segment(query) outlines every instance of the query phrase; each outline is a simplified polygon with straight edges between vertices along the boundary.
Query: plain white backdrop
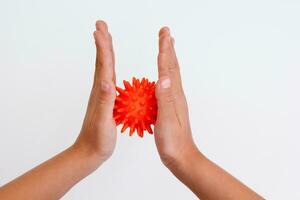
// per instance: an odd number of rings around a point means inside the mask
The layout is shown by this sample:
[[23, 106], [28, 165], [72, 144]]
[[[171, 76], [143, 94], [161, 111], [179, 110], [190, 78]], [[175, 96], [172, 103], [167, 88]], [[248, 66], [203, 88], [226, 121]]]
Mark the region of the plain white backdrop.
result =
[[[168, 24], [175, 38], [177, 53], [180, 60], [183, 82], [190, 110], [190, 117], [194, 138], [201, 151], [212, 160], [268, 199], [300, 199], [300, 147], [300, 96], [299, 92], [300, 78], [300, 2], [296, 0], [256, 0], [250, 1], [232, 0], [226, 1], [218, 0], [186, 1], [134, 0], [123, 1], [109, 0], [88, 0], [84, 1], [64, 0], [41, 1], [37, 0], [0, 0], [0, 186], [58, 153], [73, 143], [79, 133], [85, 112], [93, 77], [95, 54], [93, 36], [94, 24], [97, 19], [106, 19], [113, 38], [116, 56], [117, 82], [119, 86], [123, 79], [129, 79], [133, 76], [149, 78], [153, 81], [157, 80], [157, 67], [156, 60], [158, 48], [157, 35], [160, 27]], [[197, 198], [184, 186], [161, 164], [152, 135], [147, 135], [142, 139], [136, 136], [121, 135], [119, 127], [117, 146], [113, 155], [101, 168], [75, 186], [63, 199], [67, 200], [126, 199], [172, 199], [174, 200]]]

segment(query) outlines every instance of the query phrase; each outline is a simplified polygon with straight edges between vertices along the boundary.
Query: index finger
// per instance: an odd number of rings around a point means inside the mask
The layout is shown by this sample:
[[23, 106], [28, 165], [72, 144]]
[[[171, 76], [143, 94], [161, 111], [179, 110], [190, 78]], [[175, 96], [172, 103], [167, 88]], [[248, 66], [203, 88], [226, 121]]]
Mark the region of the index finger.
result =
[[96, 22], [96, 30], [94, 33], [95, 42], [97, 50], [96, 61], [95, 81], [100, 80], [110, 80], [115, 81], [115, 75], [114, 64], [115, 64], [113, 47], [112, 42], [112, 38], [108, 30], [107, 24], [103, 21], [100, 20]]

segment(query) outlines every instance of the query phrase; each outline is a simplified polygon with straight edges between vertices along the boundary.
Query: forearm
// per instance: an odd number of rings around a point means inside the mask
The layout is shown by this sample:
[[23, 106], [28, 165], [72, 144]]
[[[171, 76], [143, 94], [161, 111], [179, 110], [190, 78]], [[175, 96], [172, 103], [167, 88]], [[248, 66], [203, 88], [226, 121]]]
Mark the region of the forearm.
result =
[[239, 181], [215, 164], [208, 159], [196, 149], [197, 150], [189, 150], [188, 156], [183, 157], [180, 162], [175, 165], [169, 167], [173, 174], [194, 192], [199, 198], [212, 200], [217, 199], [231, 199], [264, 199]]
[[64, 195], [72, 186], [95, 170], [101, 163], [101, 160], [92, 158], [96, 156], [87, 149], [80, 147], [76, 146], [72, 146], [66, 150], [56, 156], [33, 169], [9, 183], [0, 188], [0, 199], [13, 200], [23, 199], [37, 200], [41, 199], [48, 200], [58, 199]]

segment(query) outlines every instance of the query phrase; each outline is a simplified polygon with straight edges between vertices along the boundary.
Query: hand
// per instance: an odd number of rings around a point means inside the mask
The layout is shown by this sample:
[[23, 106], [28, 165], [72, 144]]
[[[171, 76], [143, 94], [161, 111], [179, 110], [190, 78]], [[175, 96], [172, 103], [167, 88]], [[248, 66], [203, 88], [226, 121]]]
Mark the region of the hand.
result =
[[185, 156], [190, 154], [193, 151], [197, 151], [192, 138], [188, 114], [188, 109], [184, 93], [181, 82], [180, 71], [174, 48], [174, 39], [171, 37], [169, 28], [165, 27], [160, 30], [159, 37], [158, 71], [159, 79], [156, 88], [156, 95], [158, 103], [158, 114], [156, 123], [154, 128], [156, 145], [162, 161], [169, 168], [182, 160]]
[[115, 73], [114, 66], [115, 62], [111, 35], [108, 31], [108, 28], [105, 22], [99, 20], [96, 23], [96, 30], [94, 33], [95, 42], [97, 50], [96, 59], [96, 66], [93, 85], [86, 113], [81, 132], [74, 145], [76, 147], [82, 148], [89, 151], [96, 156], [97, 160], [102, 162], [110, 157], [115, 147], [116, 141], [116, 126], [113, 117], [113, 110], [116, 93], [115, 90]]
[[112, 153], [115, 147], [116, 141], [116, 126], [113, 117], [113, 110], [116, 92], [115, 90], [114, 56], [112, 44], [112, 39], [108, 31], [107, 26], [103, 21], [97, 21], [96, 26], [96, 30], [94, 34], [97, 51], [95, 76], [86, 114], [80, 134], [74, 145], [45, 162], [0, 188], [0, 199], [42, 199], [46, 200], [51, 199], [60, 199], [71, 187], [98, 168]]
[[260, 196], [209, 160], [202, 154], [198, 150], [193, 141], [189, 121], [187, 104], [181, 83], [180, 71], [174, 48], [174, 39], [171, 37], [169, 29], [166, 27], [160, 30], [159, 37], [158, 73], [159, 79], [156, 88], [156, 95], [158, 102], [158, 115], [154, 130], [155, 139], [158, 151], [163, 162], [177, 178], [187, 186], [201, 199], [263, 199]]

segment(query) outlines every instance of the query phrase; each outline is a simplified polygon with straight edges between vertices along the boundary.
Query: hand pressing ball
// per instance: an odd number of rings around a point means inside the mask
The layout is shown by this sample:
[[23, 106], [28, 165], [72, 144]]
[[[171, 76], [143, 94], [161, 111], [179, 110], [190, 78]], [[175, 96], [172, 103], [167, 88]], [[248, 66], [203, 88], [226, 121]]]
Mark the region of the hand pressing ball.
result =
[[155, 82], [149, 82], [149, 80], [143, 77], [141, 81], [133, 77], [132, 81], [132, 85], [127, 81], [124, 80], [123, 82], [125, 89], [120, 88], [116, 87], [117, 92], [119, 93], [116, 98], [115, 103], [113, 114], [116, 122], [116, 125], [123, 124], [121, 131], [123, 133], [128, 127], [130, 128], [129, 135], [132, 136], [135, 130], [140, 137], [143, 137], [145, 129], [151, 134], [154, 134], [151, 126], [155, 124], [157, 116], [157, 104], [155, 94]]

